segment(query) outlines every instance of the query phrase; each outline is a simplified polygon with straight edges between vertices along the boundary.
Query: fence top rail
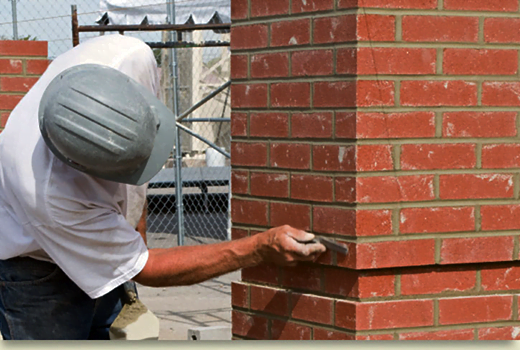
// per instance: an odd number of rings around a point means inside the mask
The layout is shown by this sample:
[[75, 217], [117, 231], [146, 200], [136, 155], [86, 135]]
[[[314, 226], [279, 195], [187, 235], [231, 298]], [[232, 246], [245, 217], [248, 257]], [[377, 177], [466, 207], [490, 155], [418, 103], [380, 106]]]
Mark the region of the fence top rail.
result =
[[199, 30], [230, 30], [232, 24], [228, 23], [221, 23], [215, 24], [172, 24], [142, 25], [144, 24], [136, 25], [88, 25], [78, 26], [78, 32], [98, 32], [117, 31], [121, 32], [130, 31], [178, 31], [176, 32]]

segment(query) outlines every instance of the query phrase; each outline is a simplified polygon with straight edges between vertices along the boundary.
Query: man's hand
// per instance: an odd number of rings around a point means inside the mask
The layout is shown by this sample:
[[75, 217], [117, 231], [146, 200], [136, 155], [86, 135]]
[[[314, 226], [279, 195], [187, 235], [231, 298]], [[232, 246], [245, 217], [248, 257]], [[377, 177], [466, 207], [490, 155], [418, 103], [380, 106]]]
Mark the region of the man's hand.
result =
[[315, 261], [327, 248], [319, 243], [305, 243], [313, 240], [315, 235], [284, 225], [286, 226], [277, 227], [257, 235], [258, 239], [257, 252], [261, 257], [263, 262], [268, 262], [280, 265], [292, 266], [296, 265], [298, 261]]

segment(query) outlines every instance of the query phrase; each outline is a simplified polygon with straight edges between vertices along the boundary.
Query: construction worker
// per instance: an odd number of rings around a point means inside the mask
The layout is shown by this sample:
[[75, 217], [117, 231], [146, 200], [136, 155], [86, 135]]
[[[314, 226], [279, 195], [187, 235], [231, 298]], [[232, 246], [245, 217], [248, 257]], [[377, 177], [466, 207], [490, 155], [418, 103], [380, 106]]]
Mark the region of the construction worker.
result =
[[108, 339], [108, 329], [121, 308], [121, 284], [131, 280], [146, 286], [163, 287], [195, 284], [232, 271], [266, 262], [292, 266], [299, 261], [313, 261], [326, 250], [320, 243], [304, 243], [313, 240], [314, 235], [286, 226], [278, 227], [244, 239], [209, 245], [176, 247], [169, 249], [148, 249], [142, 237], [125, 218], [128, 210], [128, 193], [151, 179], [163, 166], [172, 148], [175, 123], [172, 113], [157, 99], [159, 83], [156, 63], [151, 48], [137, 39], [119, 35], [106, 35], [87, 41], [55, 59], [44, 74], [13, 111], [4, 130], [0, 135], [0, 297], [0, 328], [3, 339]]

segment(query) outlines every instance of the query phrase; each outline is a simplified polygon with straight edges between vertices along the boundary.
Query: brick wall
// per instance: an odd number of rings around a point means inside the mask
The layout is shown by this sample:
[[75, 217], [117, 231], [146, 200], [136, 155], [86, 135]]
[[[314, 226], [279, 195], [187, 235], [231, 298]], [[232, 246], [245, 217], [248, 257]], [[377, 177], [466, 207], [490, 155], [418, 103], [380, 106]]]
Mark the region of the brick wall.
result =
[[520, 212], [519, 68], [520, 18], [518, 0], [232, 0], [232, 192], [233, 239], [251, 235], [273, 226], [288, 224], [345, 242], [351, 249], [347, 257], [328, 252], [315, 264], [304, 264], [291, 268], [263, 266], [242, 270], [242, 282], [233, 284], [232, 293], [234, 338], [248, 339], [520, 339], [519, 303], [520, 279], [519, 248]]
[[11, 112], [29, 89], [31, 88], [48, 66], [47, 53], [47, 42], [35, 41], [0, 41], [0, 132], [5, 126]]

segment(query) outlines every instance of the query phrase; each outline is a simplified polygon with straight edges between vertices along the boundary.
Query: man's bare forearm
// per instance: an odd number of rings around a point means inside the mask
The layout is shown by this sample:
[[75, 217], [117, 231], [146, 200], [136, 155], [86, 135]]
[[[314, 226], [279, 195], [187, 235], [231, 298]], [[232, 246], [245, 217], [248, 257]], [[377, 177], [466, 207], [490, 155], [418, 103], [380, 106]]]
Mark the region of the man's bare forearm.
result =
[[133, 279], [139, 283], [147, 286], [156, 287], [177, 286], [194, 284], [243, 268], [256, 265], [262, 262], [262, 258], [259, 253], [259, 237], [254, 236], [229, 242], [207, 245], [178, 247], [166, 249], [150, 249], [148, 262], [143, 270]]

